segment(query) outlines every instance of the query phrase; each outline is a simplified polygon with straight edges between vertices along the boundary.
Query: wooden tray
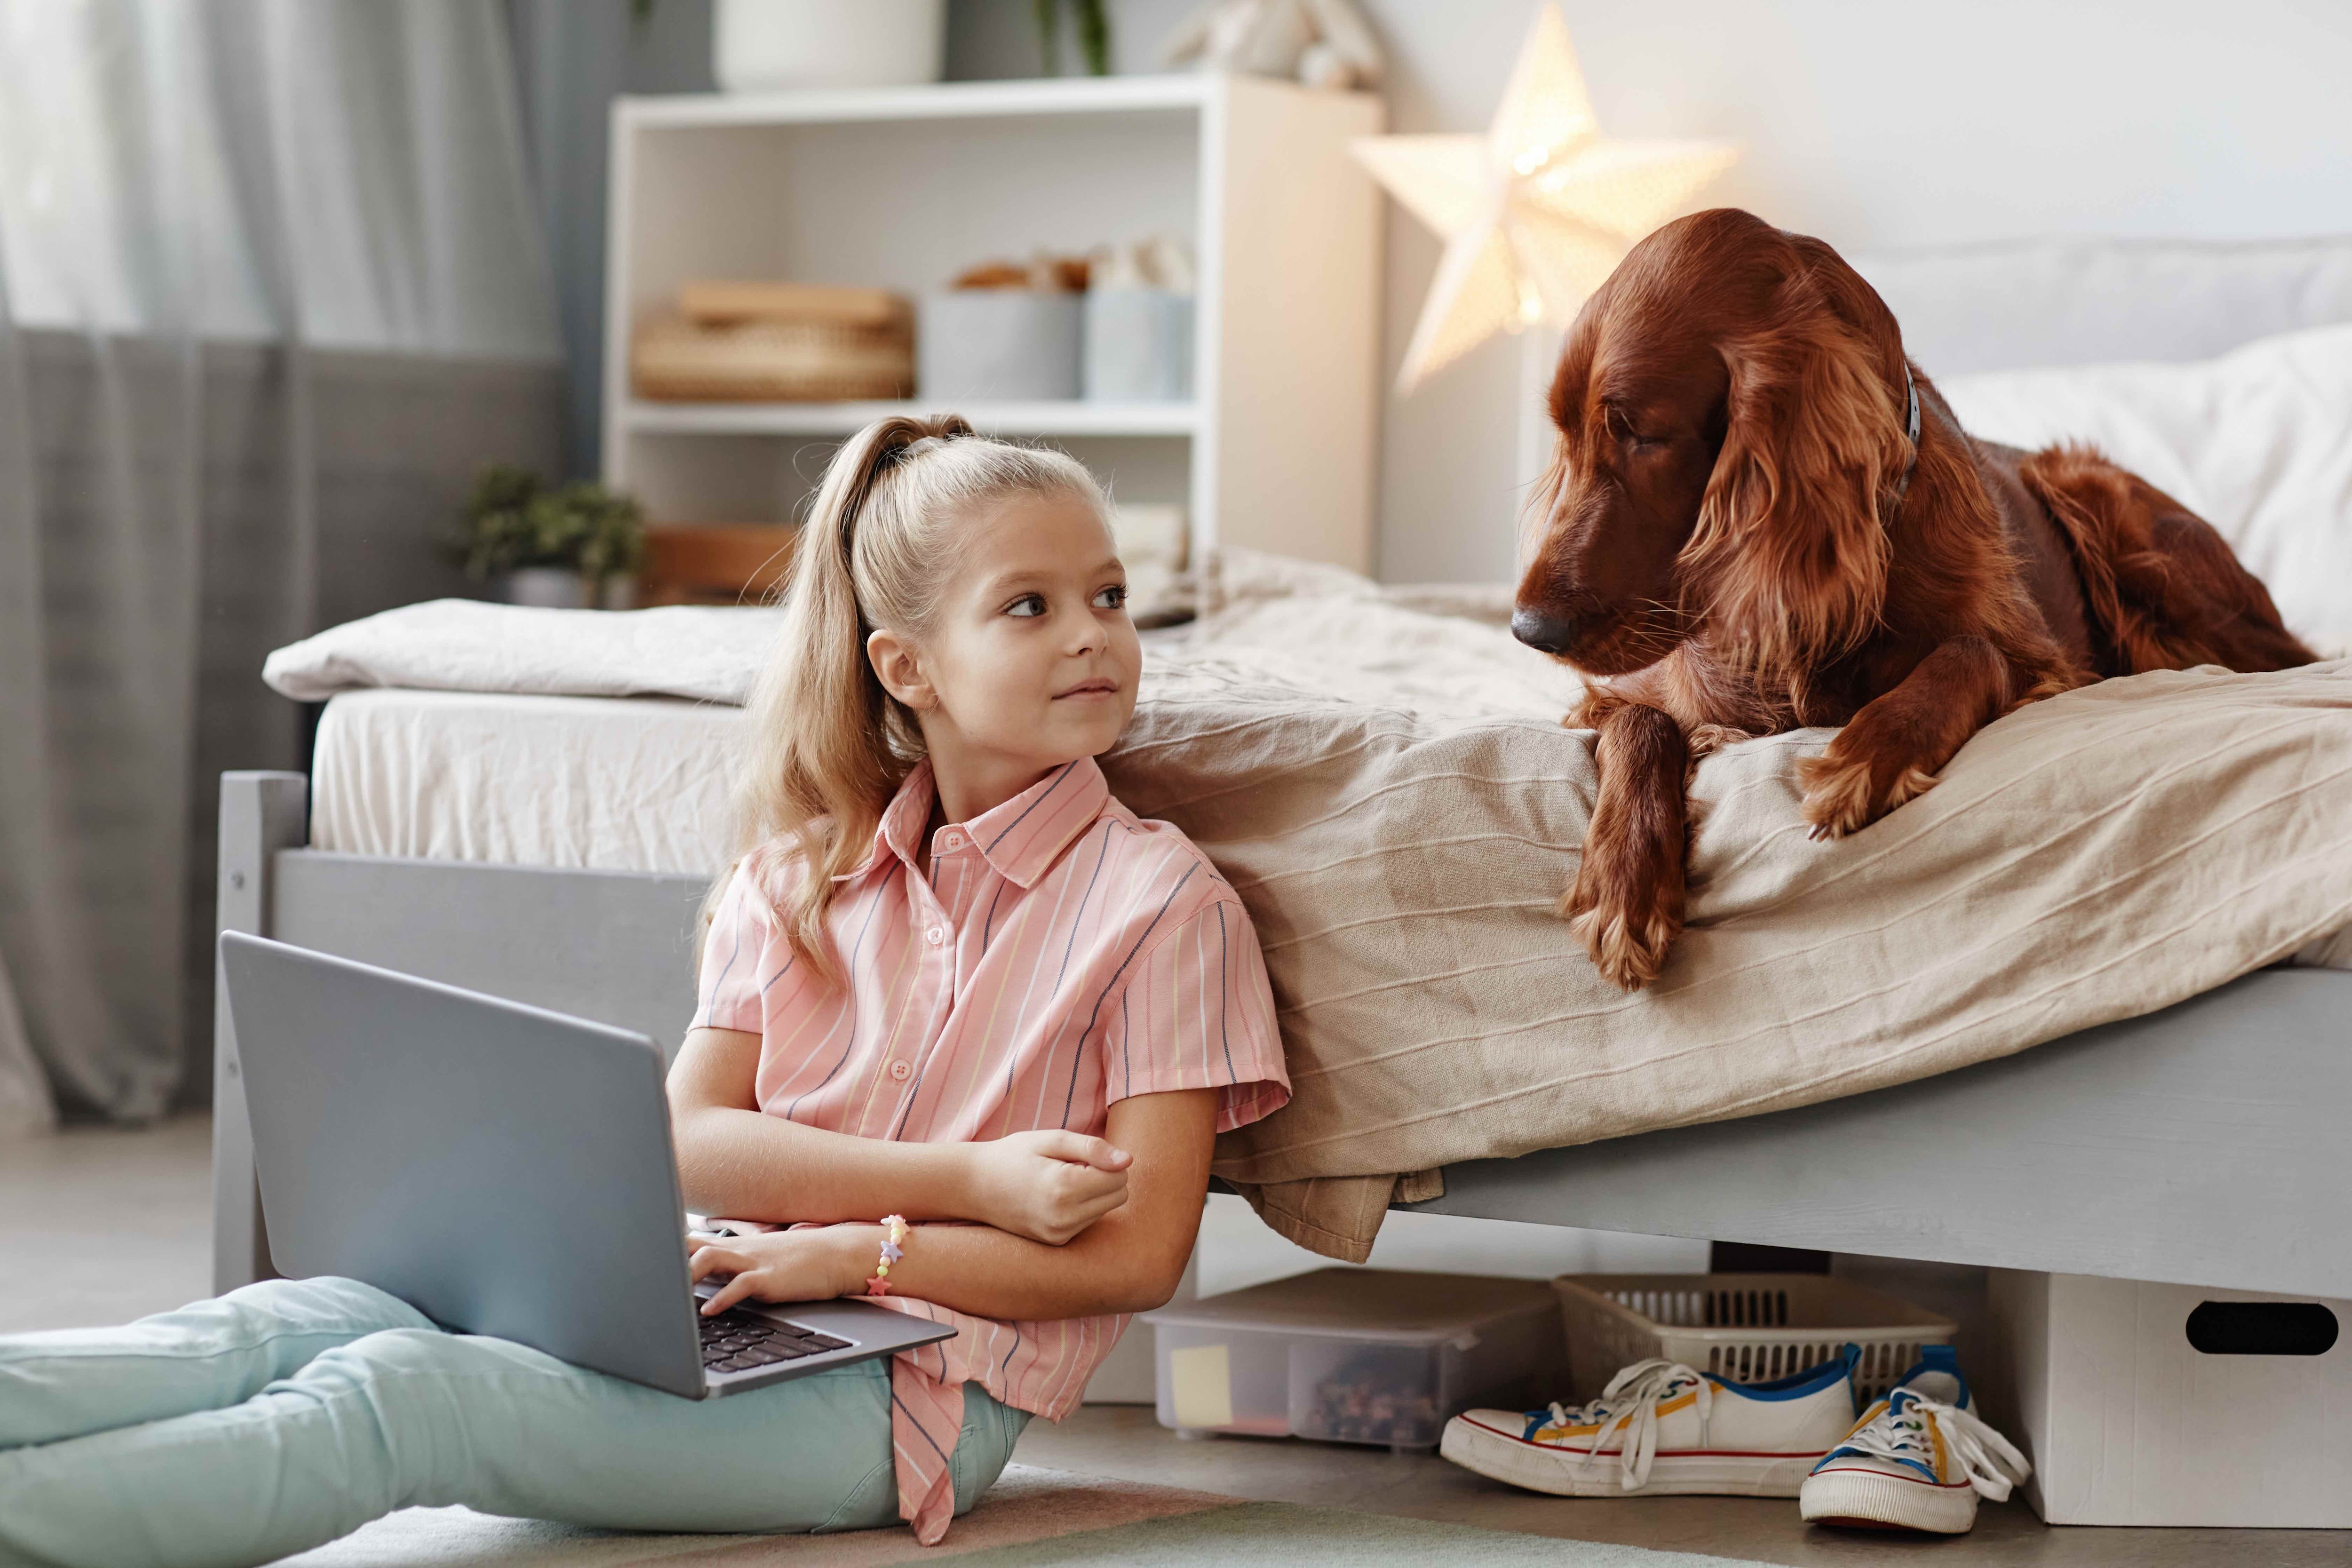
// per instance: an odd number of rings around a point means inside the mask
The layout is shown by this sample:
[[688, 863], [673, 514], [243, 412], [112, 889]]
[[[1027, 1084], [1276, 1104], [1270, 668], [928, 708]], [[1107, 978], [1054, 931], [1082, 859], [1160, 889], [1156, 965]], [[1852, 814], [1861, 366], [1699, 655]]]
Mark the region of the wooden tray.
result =
[[789, 570], [799, 531], [789, 526], [744, 524], [714, 525], [656, 525], [646, 528], [640, 574], [640, 603], [646, 605], [688, 604], [727, 605], [759, 603], [777, 588]]

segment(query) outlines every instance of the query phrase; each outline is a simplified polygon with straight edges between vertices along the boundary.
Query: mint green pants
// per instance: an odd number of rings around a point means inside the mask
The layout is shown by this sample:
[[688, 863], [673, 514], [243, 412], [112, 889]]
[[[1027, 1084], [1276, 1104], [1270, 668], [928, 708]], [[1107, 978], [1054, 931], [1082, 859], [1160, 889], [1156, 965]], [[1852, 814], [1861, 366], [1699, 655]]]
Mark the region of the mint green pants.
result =
[[[691, 1401], [583, 1370], [512, 1342], [445, 1332], [399, 1300], [354, 1280], [268, 1281], [120, 1328], [0, 1336], [0, 1564], [67, 1568], [205, 1568], [260, 1563], [320, 1544], [404, 1506], [462, 1504], [492, 1514], [656, 1531], [814, 1531], [897, 1524], [887, 1361], [875, 1361], [719, 1400]], [[951, 1458], [957, 1513], [965, 1512], [1002, 1471], [1028, 1417], [966, 1384], [964, 1426]]]

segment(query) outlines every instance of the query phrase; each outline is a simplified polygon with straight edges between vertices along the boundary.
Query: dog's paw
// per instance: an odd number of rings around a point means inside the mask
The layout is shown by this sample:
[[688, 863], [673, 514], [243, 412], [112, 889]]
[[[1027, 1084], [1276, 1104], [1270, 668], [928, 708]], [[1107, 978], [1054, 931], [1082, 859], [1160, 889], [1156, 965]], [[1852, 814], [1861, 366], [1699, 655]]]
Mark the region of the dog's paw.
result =
[[1857, 831], [1935, 786], [1937, 775], [1914, 763], [1898, 768], [1883, 786], [1874, 782], [1877, 770], [1869, 755], [1844, 746], [1843, 733], [1822, 755], [1799, 763], [1799, 780], [1805, 792], [1801, 809], [1813, 840], [1840, 837]]
[[1604, 979], [1628, 992], [1644, 988], [1657, 978], [1683, 924], [1683, 888], [1677, 879], [1669, 886], [1648, 879], [1612, 879], [1589, 873], [1590, 860], [1561, 901], [1559, 910]]

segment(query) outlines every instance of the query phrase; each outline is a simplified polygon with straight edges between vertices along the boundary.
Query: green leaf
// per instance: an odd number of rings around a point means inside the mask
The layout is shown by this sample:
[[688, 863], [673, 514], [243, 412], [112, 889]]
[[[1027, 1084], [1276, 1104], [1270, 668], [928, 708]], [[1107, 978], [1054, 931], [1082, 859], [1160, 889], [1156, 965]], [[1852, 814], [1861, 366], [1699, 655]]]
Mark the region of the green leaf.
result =
[[1110, 44], [1109, 25], [1103, 0], [1073, 0], [1079, 47], [1091, 74], [1098, 77], [1110, 75]]
[[643, 512], [634, 499], [587, 480], [550, 492], [534, 473], [503, 465], [482, 470], [462, 518], [443, 542], [443, 552], [476, 581], [528, 566], [572, 567], [593, 579], [635, 570], [643, 556]]

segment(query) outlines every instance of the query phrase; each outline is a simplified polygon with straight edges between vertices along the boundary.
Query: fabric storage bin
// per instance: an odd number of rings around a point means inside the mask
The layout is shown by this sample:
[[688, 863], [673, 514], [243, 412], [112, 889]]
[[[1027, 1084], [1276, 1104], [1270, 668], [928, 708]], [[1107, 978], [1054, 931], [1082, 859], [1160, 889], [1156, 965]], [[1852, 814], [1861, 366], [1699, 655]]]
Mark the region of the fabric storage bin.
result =
[[1080, 395], [1084, 305], [1082, 295], [1030, 289], [967, 289], [939, 291], [922, 297], [917, 337], [918, 397], [939, 405], [961, 402], [1076, 400]]
[[1333, 1268], [1146, 1313], [1155, 1331], [1157, 1413], [1160, 1425], [1181, 1431], [1299, 1436], [1410, 1449], [1435, 1447], [1446, 1420], [1465, 1407], [1494, 1403], [1518, 1408], [1555, 1394], [1562, 1360], [1554, 1299], [1538, 1281]]
[[2023, 1494], [2048, 1524], [2338, 1529], [2352, 1527], [2352, 1433], [2341, 1415], [2352, 1394], [2352, 1342], [2343, 1333], [2352, 1300], [1994, 1269], [1989, 1295], [2016, 1422], [2007, 1432], [2035, 1465]]
[[1829, 1361], [1849, 1342], [1863, 1350], [1855, 1373], [1856, 1396], [1865, 1402], [1883, 1393], [1916, 1362], [1922, 1345], [1949, 1343], [1956, 1323], [1882, 1292], [1827, 1275], [1709, 1274], [1706, 1275], [1569, 1275], [1554, 1279], [1569, 1353], [1569, 1382], [1574, 1403], [1597, 1397], [1617, 1370], [1636, 1361], [1662, 1357], [1738, 1384], [1769, 1382]]
[[1138, 402], [1181, 402], [1192, 395], [1194, 302], [1192, 295], [1147, 287], [1097, 287], [1086, 295], [1083, 395], [1089, 401]]

